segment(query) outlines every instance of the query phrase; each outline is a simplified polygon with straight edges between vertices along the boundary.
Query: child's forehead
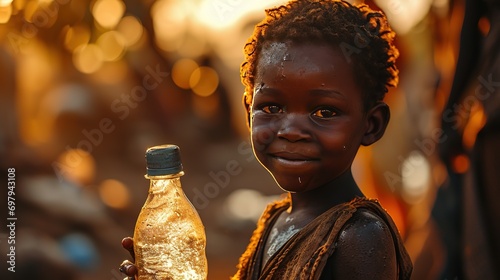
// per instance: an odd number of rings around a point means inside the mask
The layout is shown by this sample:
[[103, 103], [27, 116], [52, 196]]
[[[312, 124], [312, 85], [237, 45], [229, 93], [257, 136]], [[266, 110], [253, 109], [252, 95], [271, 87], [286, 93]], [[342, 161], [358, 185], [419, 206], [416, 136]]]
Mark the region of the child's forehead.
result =
[[282, 41], [273, 41], [264, 43], [258, 57], [260, 61], [264, 60], [273, 59], [277, 59], [275, 58], [286, 60], [290, 59], [290, 55], [295, 52], [299, 52], [302, 54], [314, 54], [318, 49], [322, 49], [332, 53], [339, 51], [339, 47], [332, 43], [322, 42], [304, 42]]
[[302, 43], [278, 42], [274, 42], [267, 45], [262, 51], [258, 60], [257, 67], [254, 78], [255, 87], [253, 92], [259, 89], [259, 84], [264, 84], [268, 87], [275, 88], [288, 88], [284, 91], [303, 89], [304, 92], [310, 92], [319, 89], [329, 89], [342, 90], [346, 92], [350, 92], [354, 90], [358, 90], [358, 86], [356, 85], [352, 63], [347, 60], [345, 56], [339, 48], [327, 43], [314, 43], [310, 42]]
[[309, 65], [310, 68], [315, 64], [329, 65], [328, 67], [336, 68], [335, 65], [339, 63], [346, 62], [345, 57], [342, 53], [339, 48], [331, 44], [319, 42], [318, 43], [310, 42], [301, 43], [285, 41], [268, 42], [263, 46], [257, 60], [257, 73], [261, 69], [269, 67], [283, 66], [296, 64]]
[[276, 41], [272, 41], [274, 42], [269, 42], [264, 44], [262, 48], [261, 54], [263, 55], [272, 56], [274, 55], [283, 53], [287, 51], [293, 43], [286, 41], [288, 42]]

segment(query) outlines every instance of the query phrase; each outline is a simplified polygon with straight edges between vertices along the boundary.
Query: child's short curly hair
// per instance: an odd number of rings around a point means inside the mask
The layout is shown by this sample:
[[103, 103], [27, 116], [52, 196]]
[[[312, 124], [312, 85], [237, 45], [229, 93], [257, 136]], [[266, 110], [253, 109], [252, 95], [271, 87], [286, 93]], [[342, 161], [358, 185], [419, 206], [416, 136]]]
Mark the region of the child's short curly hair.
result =
[[340, 47], [346, 57], [354, 62], [355, 81], [363, 88], [365, 110], [372, 107], [376, 102], [384, 98], [388, 86], [396, 86], [398, 82], [398, 71], [395, 62], [399, 54], [393, 43], [395, 34], [389, 26], [383, 13], [375, 11], [363, 4], [355, 6], [347, 2], [336, 0], [294, 0], [285, 5], [266, 10], [266, 18], [257, 25], [244, 48], [245, 58], [240, 70], [241, 78], [245, 88], [244, 104], [247, 108], [251, 105], [254, 87], [254, 82], [258, 56], [266, 42], [274, 42], [278, 41], [328, 43]]

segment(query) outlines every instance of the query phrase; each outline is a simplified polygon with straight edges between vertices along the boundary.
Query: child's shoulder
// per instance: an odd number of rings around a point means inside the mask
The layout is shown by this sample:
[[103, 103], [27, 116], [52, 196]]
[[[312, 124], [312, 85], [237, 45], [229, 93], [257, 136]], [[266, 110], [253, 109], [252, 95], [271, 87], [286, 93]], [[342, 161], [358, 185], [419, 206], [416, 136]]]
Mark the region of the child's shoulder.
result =
[[[378, 252], [394, 253], [394, 238], [393, 231], [397, 231], [397, 228], [392, 228], [384, 218], [378, 213], [370, 209], [362, 208], [358, 208], [356, 212], [352, 214], [352, 217], [346, 222], [339, 235], [338, 239], [339, 249], [342, 244], [349, 245], [345, 247], [352, 252], [354, 250], [361, 249], [359, 250], [370, 249], [365, 253], [368, 254], [375, 250]], [[378, 247], [383, 247], [383, 250], [376, 250]]]
[[332, 256], [332, 262], [328, 262], [336, 265], [332, 268], [341, 279], [364, 279], [365, 277], [385, 279], [395, 279], [397, 275], [397, 260], [394, 236], [390, 227], [383, 218], [376, 213], [367, 209], [359, 208], [344, 226], [338, 237], [335, 252]]
[[355, 231], [359, 233], [371, 232], [373, 233], [388, 234], [392, 237], [390, 229], [383, 217], [371, 210], [363, 208], [358, 208], [356, 212], [352, 214], [352, 216], [344, 226], [343, 231]]

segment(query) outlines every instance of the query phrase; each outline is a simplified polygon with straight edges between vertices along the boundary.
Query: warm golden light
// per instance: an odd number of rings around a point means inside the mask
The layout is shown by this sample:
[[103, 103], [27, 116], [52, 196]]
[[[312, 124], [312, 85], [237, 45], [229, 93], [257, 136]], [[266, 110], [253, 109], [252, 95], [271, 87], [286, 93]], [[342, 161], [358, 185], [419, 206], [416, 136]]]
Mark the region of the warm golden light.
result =
[[100, 26], [111, 29], [115, 27], [123, 16], [126, 7], [124, 2], [120, 0], [97, 0], [94, 5], [92, 9], [92, 13], [95, 19]]
[[191, 88], [194, 93], [200, 96], [208, 96], [214, 93], [218, 86], [219, 82], [219, 78], [217, 72], [213, 69], [209, 67], [204, 66], [196, 69], [191, 75], [189, 82]]
[[32, 17], [38, 7], [38, 5], [37, 1], [30, 1], [26, 3], [26, 4], [23, 11], [25, 20], [29, 22], [31, 22]]
[[265, 209], [266, 205], [271, 201], [275, 201], [277, 198], [277, 196], [265, 196], [258, 191], [251, 189], [237, 189], [227, 196], [225, 200], [223, 205], [223, 209], [226, 215], [230, 218], [236, 220], [246, 220], [257, 221], [262, 213], [262, 209]]
[[478, 22], [478, 28], [481, 32], [484, 35], [482, 36], [487, 36], [490, 30], [491, 26], [491, 24], [489, 20], [486, 16], [482, 16]]
[[99, 187], [99, 194], [101, 199], [107, 206], [120, 209], [124, 208], [129, 205], [130, 199], [130, 195], [128, 190], [126, 186], [121, 182], [113, 179], [109, 179], [102, 182]]
[[424, 197], [428, 190], [430, 185], [431, 173], [431, 167], [427, 159], [420, 152], [416, 151], [412, 151], [406, 159], [402, 163], [401, 169], [402, 185], [403, 189], [402, 190], [403, 197], [405, 201], [411, 204], [414, 204], [418, 202]]
[[[385, 13], [393, 29], [399, 34], [406, 34], [420, 22], [428, 13], [434, 1], [430, 0], [409, 1], [401, 0], [375, 0], [375, 4], [381, 8]], [[438, 2], [444, 2], [442, 1], [435, 1]]]
[[224, 1], [202, 0], [195, 12], [195, 16], [194, 18], [203, 24], [215, 28], [225, 28], [234, 24], [239, 20], [250, 13], [263, 11], [266, 7], [267, 8], [288, 2], [284, 0], [262, 0], [246, 1], [242, 0], [230, 1]]
[[20, 10], [24, 9], [27, 0], [15, 0], [17, 1], [13, 2], [13, 7], [16, 11], [20, 11]]
[[12, 6], [10, 4], [3, 6], [4, 5], [0, 5], [0, 24], [7, 23], [9, 20], [12, 14]]
[[246, 189], [240, 189], [233, 192], [228, 196], [226, 201], [226, 205], [231, 213], [240, 219], [254, 219], [261, 214], [261, 208], [255, 206], [261, 204], [260, 201], [262, 198], [262, 194], [256, 190]]
[[194, 60], [190, 59], [181, 59], [177, 61], [176, 62], [172, 68], [172, 79], [177, 86], [183, 89], [189, 89], [191, 88], [190, 83], [190, 78], [193, 72], [197, 69], [198, 69], [198, 65]]
[[20, 132], [22, 140], [25, 144], [30, 146], [35, 147], [50, 140], [52, 136], [47, 129], [51, 123], [47, 121], [48, 117], [46, 116], [42, 116], [39, 118], [32, 116], [26, 116], [20, 128]]
[[468, 170], [469, 166], [469, 160], [467, 156], [462, 154], [453, 158], [452, 163], [453, 170], [457, 173], [464, 173]]
[[138, 19], [136, 17], [132, 16], [127, 16], [123, 18], [122, 19], [116, 29], [116, 30], [122, 34], [125, 41], [126, 46], [129, 47], [135, 45], [140, 39], [143, 35], [144, 29], [142, 25]]
[[81, 149], [68, 149], [59, 156], [57, 160], [53, 166], [55, 171], [58, 173], [57, 176], [73, 182], [80, 186], [86, 186], [90, 184], [94, 179], [95, 175], [95, 161], [92, 155], [86, 151]]
[[23, 74], [16, 76], [17, 92], [17, 98], [16, 107], [19, 117], [19, 130], [22, 141], [26, 144], [34, 147], [45, 142], [50, 139], [51, 133], [48, 129], [47, 114], [40, 110], [40, 89], [45, 89], [44, 93], [53, 86], [53, 82], [60, 70], [59, 66], [49, 54], [49, 50], [37, 40], [31, 40], [30, 43], [23, 47], [24, 55], [18, 59], [16, 71]]
[[180, 46], [181, 41], [180, 38], [185, 33], [186, 25], [186, 19], [189, 13], [189, 9], [185, 8], [189, 1], [177, 2], [165, 0], [162, 0], [155, 2], [151, 9], [151, 15], [153, 22], [157, 44], [162, 49], [166, 51], [176, 51]]
[[13, 1], [14, 0], [0, 0], [0, 7], [5, 7], [10, 6]]
[[186, 35], [187, 36], [183, 37], [182, 42], [179, 47], [177, 51], [181, 56], [186, 57], [191, 57], [193, 58], [202, 56], [207, 50], [207, 43], [204, 37], [202, 36], [198, 36], [190, 34], [186, 34]]
[[78, 47], [82, 45], [85, 45], [89, 43], [91, 35], [88, 27], [83, 25], [77, 25], [75, 26], [66, 28], [64, 39], [64, 45], [66, 49], [72, 52]]
[[103, 60], [103, 54], [101, 49], [97, 45], [93, 44], [89, 44], [78, 47], [75, 51], [73, 55], [73, 61], [76, 68], [83, 73], [89, 74], [94, 72], [98, 70], [102, 66]]
[[464, 146], [468, 148], [472, 148], [475, 142], [478, 133], [486, 123], [486, 117], [484, 113], [484, 110], [480, 102], [475, 102], [471, 109], [470, 116], [466, 125], [464, 129], [463, 136], [463, 140]]
[[103, 55], [103, 59], [106, 61], [113, 61], [117, 60], [122, 57], [122, 56], [125, 51], [125, 40], [120, 32], [114, 31], [110, 31], [101, 35], [98, 39], [96, 43], [102, 51]]

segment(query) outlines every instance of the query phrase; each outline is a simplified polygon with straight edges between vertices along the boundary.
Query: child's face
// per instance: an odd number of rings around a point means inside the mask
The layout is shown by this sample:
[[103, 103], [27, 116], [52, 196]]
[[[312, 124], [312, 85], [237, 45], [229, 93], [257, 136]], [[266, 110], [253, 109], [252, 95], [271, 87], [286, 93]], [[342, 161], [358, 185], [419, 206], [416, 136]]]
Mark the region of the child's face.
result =
[[340, 50], [327, 45], [274, 43], [266, 45], [260, 54], [257, 66], [254, 95], [251, 109], [251, 135], [254, 151], [259, 161], [273, 176], [282, 189], [293, 192], [300, 192], [314, 189], [333, 180], [349, 169], [359, 147], [367, 127], [366, 117], [363, 109], [362, 94], [361, 90], [354, 81], [354, 73], [351, 65]]

